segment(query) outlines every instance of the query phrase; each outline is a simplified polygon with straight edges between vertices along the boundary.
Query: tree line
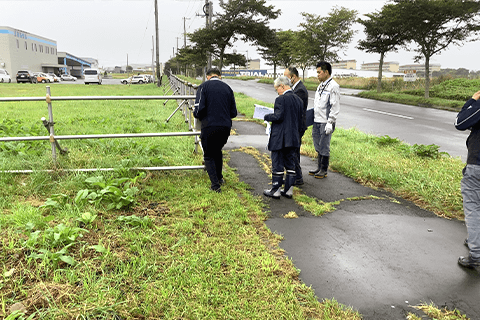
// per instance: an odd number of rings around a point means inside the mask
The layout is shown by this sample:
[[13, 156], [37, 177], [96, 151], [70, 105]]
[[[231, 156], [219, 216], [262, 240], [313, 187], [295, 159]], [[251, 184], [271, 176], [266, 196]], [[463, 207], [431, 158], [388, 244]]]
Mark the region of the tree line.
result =
[[385, 56], [389, 53], [403, 49], [417, 53], [413, 60], [425, 63], [425, 98], [429, 98], [430, 76], [430, 58], [452, 46], [461, 46], [466, 42], [475, 41], [480, 29], [480, 0], [390, 0], [379, 10], [359, 18], [356, 10], [335, 6], [325, 16], [305, 12], [301, 13], [302, 19], [298, 26], [298, 30], [277, 30], [269, 27], [269, 23], [282, 13], [272, 5], [267, 5], [265, 0], [231, 0], [220, 2], [221, 12], [217, 13], [212, 24], [187, 35], [191, 44], [180, 49], [176, 55], [166, 63], [166, 67], [177, 73], [193, 70], [196, 75], [202, 73], [210, 55], [215, 58], [214, 65], [221, 69], [225, 65], [246, 66], [247, 62], [244, 55], [231, 51], [236, 41], [252, 42], [266, 63], [273, 66], [275, 75], [278, 66], [286, 67], [293, 65], [304, 71], [322, 60], [333, 62], [341, 60], [341, 56], [351, 43], [355, 34], [354, 25], [360, 23], [366, 36], [355, 45], [357, 49], [370, 53], [379, 54], [379, 67], [377, 91], [381, 91], [382, 69]]

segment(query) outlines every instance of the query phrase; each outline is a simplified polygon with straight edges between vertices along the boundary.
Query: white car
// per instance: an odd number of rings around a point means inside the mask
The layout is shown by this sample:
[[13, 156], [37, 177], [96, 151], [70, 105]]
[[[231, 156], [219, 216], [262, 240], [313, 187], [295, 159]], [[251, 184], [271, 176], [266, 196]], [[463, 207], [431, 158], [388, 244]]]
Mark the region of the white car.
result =
[[61, 78], [62, 81], [76, 81], [77, 79], [77, 78], [71, 75], [67, 74], [62, 74], [60, 78]]
[[53, 73], [48, 73], [49, 76], [53, 77], [55, 83], [56, 82], [60, 82], [60, 77]]
[[122, 79], [120, 82], [123, 84], [140, 84], [147, 83], [147, 81], [144, 76], [138, 75], [140, 76], [136, 76], [130, 77], [126, 79]]
[[11, 77], [5, 69], [0, 69], [0, 81], [1, 83], [8, 82], [6, 83], [11, 83]]

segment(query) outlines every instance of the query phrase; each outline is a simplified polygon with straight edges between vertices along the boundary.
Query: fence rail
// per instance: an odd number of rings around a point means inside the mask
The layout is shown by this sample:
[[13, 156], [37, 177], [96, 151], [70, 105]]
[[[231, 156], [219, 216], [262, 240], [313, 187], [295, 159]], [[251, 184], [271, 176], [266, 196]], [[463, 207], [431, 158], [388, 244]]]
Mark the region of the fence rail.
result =
[[[200, 131], [196, 129], [200, 127], [200, 123], [192, 115], [197, 86], [182, 80], [172, 74], [168, 75], [170, 87], [167, 92], [174, 90], [173, 95], [157, 96], [55, 96], [51, 96], [50, 87], [46, 87], [47, 92], [46, 97], [0, 97], [0, 103], [5, 102], [24, 102], [47, 101], [49, 116], [48, 122], [45, 118], [40, 119], [51, 135], [47, 136], [9, 137], [0, 137], [0, 142], [49, 140], [51, 144], [54, 167], [56, 168], [57, 152], [57, 147], [63, 155], [66, 151], [61, 149], [58, 140], [86, 139], [122, 138], [159, 137], [184, 136], [195, 136], [195, 152], [198, 152], [198, 145], [202, 146], [199, 140]], [[164, 105], [170, 100], [177, 100], [179, 105], [176, 109], [166, 120], [167, 123], [174, 116], [177, 111], [181, 110], [184, 116], [190, 132], [173, 132], [151, 133], [121, 134], [70, 135], [55, 135], [54, 130], [53, 112], [52, 101], [76, 101], [93, 100], [166, 100]], [[179, 166], [157, 167], [142, 167], [130, 168], [133, 170], [181, 170], [204, 169], [204, 165], [200, 166]], [[81, 171], [85, 172], [94, 171], [113, 171], [115, 168], [96, 168], [92, 169], [61, 169], [64, 171]], [[15, 173], [31, 173], [35, 171], [31, 170], [8, 170], [2, 172]], [[53, 170], [43, 170], [49, 172], [58, 171], [55, 169]]]

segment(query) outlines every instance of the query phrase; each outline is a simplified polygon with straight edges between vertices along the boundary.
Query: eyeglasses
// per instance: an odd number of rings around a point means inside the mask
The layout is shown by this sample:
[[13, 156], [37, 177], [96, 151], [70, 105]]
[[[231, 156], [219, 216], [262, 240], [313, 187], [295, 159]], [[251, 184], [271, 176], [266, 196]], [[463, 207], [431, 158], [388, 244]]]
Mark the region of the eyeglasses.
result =
[[275, 87], [274, 88], [275, 92], [277, 92], [278, 94], [278, 90], [281, 86], [285, 86], [284, 85], [280, 85]]

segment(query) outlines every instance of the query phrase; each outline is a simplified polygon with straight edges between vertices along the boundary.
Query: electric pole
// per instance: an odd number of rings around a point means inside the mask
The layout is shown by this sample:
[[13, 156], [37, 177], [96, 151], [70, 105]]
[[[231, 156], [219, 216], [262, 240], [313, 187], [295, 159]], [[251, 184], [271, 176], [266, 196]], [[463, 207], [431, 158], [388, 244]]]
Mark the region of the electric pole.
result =
[[157, 0], [155, 0], [155, 21], [156, 41], [156, 67], [157, 83], [157, 87], [160, 87], [161, 85], [160, 65], [159, 60], [159, 41], [158, 22], [158, 7]]

